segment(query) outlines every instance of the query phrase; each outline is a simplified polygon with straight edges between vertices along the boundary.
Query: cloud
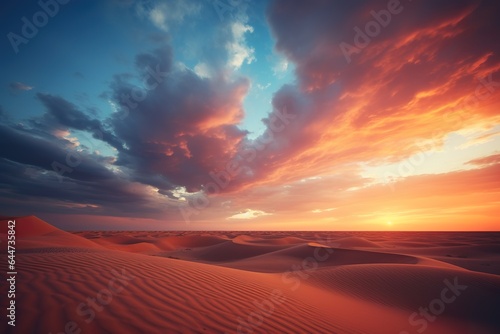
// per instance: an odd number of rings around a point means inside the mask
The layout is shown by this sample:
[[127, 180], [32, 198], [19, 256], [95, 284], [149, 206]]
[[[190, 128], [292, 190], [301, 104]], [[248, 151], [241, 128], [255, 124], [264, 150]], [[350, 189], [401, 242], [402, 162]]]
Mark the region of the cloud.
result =
[[272, 214], [268, 213], [267, 213], [263, 211], [259, 210], [246, 209], [246, 210], [237, 214], [235, 214], [227, 218], [228, 219], [246, 220], [250, 219], [254, 219], [263, 216], [268, 216]]
[[[8, 175], [2, 179], [3, 191], [9, 199], [2, 208], [9, 210], [67, 211], [120, 215], [136, 210], [132, 215], [145, 216], [168, 212], [170, 217], [182, 218], [175, 203], [186, 201], [187, 197], [201, 190], [204, 184], [211, 181], [210, 172], [219, 170], [233, 157], [246, 133], [237, 127], [243, 116], [242, 101], [249, 88], [249, 80], [239, 77], [227, 77], [215, 72], [213, 78], [200, 77], [189, 69], [173, 66], [171, 48], [167, 47], [148, 53], [140, 53], [136, 58], [137, 75], [145, 84], [141, 87], [129, 83], [131, 76], [116, 75], [106, 96], [115, 106], [116, 110], [109, 119], [99, 120], [82, 111], [79, 107], [57, 95], [38, 93], [37, 98], [46, 111], [40, 116], [29, 119], [25, 125], [5, 124], [0, 127], [0, 140], [13, 143], [0, 149], [0, 168]], [[97, 154], [94, 145], [105, 143], [116, 149], [116, 157], [107, 157]], [[88, 133], [94, 138], [85, 147], [80, 141]], [[24, 206], [27, 197], [33, 204]]]
[[72, 129], [90, 132], [93, 138], [99, 140], [103, 141], [116, 148], [121, 148], [122, 144], [121, 140], [112, 134], [110, 130], [106, 129], [102, 121], [96, 119], [92, 119], [81, 111], [73, 104], [60, 97], [47, 94], [38, 93], [37, 97], [46, 108], [47, 112], [42, 117], [42, 119], [34, 120], [35, 125], [48, 131], [53, 132], [59, 130]]
[[276, 110], [285, 107], [297, 116], [284, 132], [274, 133], [274, 143], [259, 153], [258, 164], [254, 166], [255, 184], [284, 182], [288, 180], [329, 173], [346, 164], [359, 162], [382, 163], [402, 160], [418, 152], [418, 144], [424, 138], [431, 139], [439, 145], [449, 133], [463, 128], [498, 123], [500, 83], [500, 46], [491, 41], [491, 24], [500, 27], [492, 14], [500, 12], [500, 5], [492, 2], [483, 2], [479, 5], [475, 1], [428, 3], [408, 3], [401, 14], [392, 17], [392, 22], [348, 63], [338, 46], [344, 41], [354, 44], [355, 26], [363, 27], [372, 18], [370, 12], [383, 9], [387, 2], [371, 1], [360, 6], [358, 2], [342, 3], [330, 1], [293, 2], [277, 0], [271, 2], [267, 12], [267, 18], [276, 41], [276, 48], [296, 69], [297, 84], [284, 86], [275, 93], [272, 104]]
[[264, 90], [270, 87], [271, 85], [271, 83], [268, 83], [264, 85], [258, 84], [255, 86], [260, 90]]
[[279, 61], [273, 68], [273, 71], [274, 75], [278, 75], [283, 73], [287, 71], [289, 66], [289, 63], [287, 59], [283, 57]]
[[36, 135], [39, 131], [28, 129], [16, 129], [14, 125], [1, 125], [0, 126], [0, 141], [7, 141], [11, 144], [0, 147], [0, 182], [2, 186], [2, 202], [0, 208], [2, 212], [14, 215], [23, 215], [27, 213], [55, 213], [105, 215], [141, 217], [152, 217], [170, 212], [172, 218], [179, 216], [175, 209], [174, 201], [162, 195], [153, 187], [133, 181], [121, 170], [113, 166], [114, 158], [96, 155], [84, 150], [69, 148], [48, 134], [44, 138]]
[[[499, 47], [487, 37], [491, 28], [484, 22], [496, 22], [491, 12], [498, 12], [498, 5], [488, 2], [478, 7], [475, 2], [448, 2], [437, 4], [420, 3], [393, 19], [392, 23], [348, 64], [338, 45], [343, 41], [352, 42], [355, 26], [365, 24], [371, 10], [381, 10], [388, 3], [375, 0], [363, 6], [321, 1], [298, 3], [277, 0], [271, 2], [267, 15], [276, 43], [276, 49], [296, 68], [297, 84], [284, 85], [274, 95], [272, 113], [263, 121], [267, 128], [262, 136], [253, 141], [244, 139], [235, 157], [244, 156], [244, 172], [234, 177], [224, 191], [234, 192], [235, 196], [246, 194], [256, 187], [263, 190], [261, 201], [253, 197], [263, 210], [272, 209], [310, 212], [332, 204], [327, 201], [332, 197], [321, 183], [298, 193], [297, 198], [291, 202], [284, 194], [298, 186], [284, 188], [282, 184], [289, 184], [314, 175], [322, 176], [335, 175], [347, 168], [354, 170], [357, 163], [364, 162], [374, 165], [400, 161], [418, 152], [422, 138], [431, 139], [437, 146], [442, 145], [447, 134], [463, 128], [498, 122], [498, 82], [500, 78]], [[355, 194], [368, 188], [372, 181], [350, 173], [351, 185], [338, 190], [339, 194]], [[285, 109], [294, 116], [280, 132], [271, 128], [276, 116]], [[302, 202], [304, 197], [326, 199], [321, 205]], [[461, 52], [453, 52], [457, 45], [475, 44], [475, 49], [459, 48]], [[235, 199], [234, 207], [247, 207], [246, 203], [238, 203]], [[273, 196], [278, 196], [267, 207], [265, 202]], [[410, 16], [402, 19], [404, 13]], [[450, 54], [454, 60], [450, 64]]]
[[186, 18], [196, 16], [200, 11], [202, 5], [193, 1], [177, 0], [172, 1], [152, 3], [153, 2], [139, 2], [136, 6], [137, 13], [142, 17], [146, 17], [158, 28], [166, 32], [170, 31], [172, 27], [181, 24]]
[[194, 72], [201, 78], [210, 78], [211, 76], [211, 70], [207, 64], [202, 62], [203, 63], [198, 63], [194, 68]]
[[250, 47], [246, 44], [245, 33], [251, 33], [255, 30], [251, 26], [239, 21], [236, 21], [231, 24], [230, 28], [232, 35], [232, 39], [226, 43], [226, 49], [228, 53], [228, 65], [235, 69], [239, 69], [244, 63], [249, 64], [256, 60], [255, 55], [255, 49]]
[[330, 212], [336, 209], [337, 208], [329, 208], [325, 209], [315, 209], [310, 212], [314, 213], [317, 213]]
[[33, 89], [35, 87], [30, 86], [20, 82], [13, 82], [9, 84], [9, 86], [12, 90], [17, 91], [29, 91]]
[[244, 78], [227, 78], [217, 75], [212, 78], [202, 78], [187, 68], [176, 68], [172, 66], [171, 55], [167, 50], [158, 50], [154, 53], [142, 54], [137, 57], [138, 70], [145, 79], [149, 68], [160, 68], [165, 77], [165, 81], [147, 92], [141, 101], [130, 102], [131, 92], [137, 88], [122, 80], [116, 80], [112, 86], [112, 93], [115, 103], [120, 111], [114, 114], [110, 121], [114, 134], [123, 141], [126, 149], [119, 149], [117, 165], [129, 168], [136, 179], [160, 188], [164, 191], [183, 186], [190, 192], [197, 191], [210, 180], [209, 173], [223, 168], [226, 163], [234, 154], [246, 133], [237, 127], [244, 116], [242, 102], [249, 88], [249, 81]]
[[484, 166], [495, 165], [500, 164], [500, 154], [494, 154], [496, 155], [492, 155], [485, 157], [481, 158], [472, 160], [466, 163], [468, 164], [480, 166]]
[[474, 133], [473, 138], [469, 138], [468, 141], [461, 145], [460, 146], [461, 149], [465, 149], [476, 145], [484, 144], [490, 142], [496, 138], [494, 137], [500, 136], [500, 132], [492, 132], [494, 133], [486, 132], [488, 133], [475, 134]]
[[[376, 230], [384, 227], [389, 219], [403, 229], [430, 230], [438, 229], [449, 230], [482, 230], [495, 229], [498, 223], [498, 196], [500, 192], [499, 163], [475, 169], [440, 174], [411, 176], [401, 180], [395, 185], [394, 190], [384, 185], [371, 183], [369, 179], [361, 179], [357, 170], [346, 172], [320, 180], [305, 182], [298, 181], [287, 185], [275, 186], [266, 185], [245, 189], [233, 197], [232, 207], [256, 207], [265, 212], [273, 211], [273, 216], [267, 223], [274, 227], [290, 229], [297, 228], [354, 230], [352, 229]], [[320, 208], [336, 209], [327, 212]], [[358, 190], [347, 190], [357, 186]]]
[[70, 160], [70, 165], [74, 165], [78, 164], [78, 168], [71, 168], [67, 166], [67, 171], [71, 176], [71, 178], [85, 181], [97, 181], [111, 177], [112, 173], [106, 168], [92, 159], [92, 157], [82, 152], [72, 152], [73, 154], [69, 155], [67, 150], [56, 142], [43, 138], [38, 138], [30, 134], [28, 130], [23, 131], [17, 130], [5, 125], [0, 125], [0, 139], [4, 142], [9, 142], [11, 145], [3, 145], [0, 151], [0, 157], [18, 163], [44, 169], [57, 180], [56, 175], [57, 168], [53, 167], [55, 162], [59, 165], [67, 165]]
[[[397, 162], [419, 152], [418, 144], [424, 138], [441, 145], [447, 134], [465, 128], [498, 123], [500, 64], [500, 47], [491, 32], [500, 30], [498, 15], [500, 4], [490, 1], [405, 2], [403, 11], [348, 62], [339, 47], [342, 42], [354, 43], [355, 27], [363, 28], [372, 17], [370, 13], [387, 7], [387, 1], [345, 2], [315, 0], [304, 2], [272, 0], [267, 11], [267, 19], [276, 42], [275, 49], [283, 58], [281, 69], [295, 68], [296, 80], [278, 89], [273, 96], [273, 110], [262, 120], [266, 129], [260, 137], [250, 140], [240, 126], [245, 114], [243, 103], [251, 82], [233, 71], [255, 60], [255, 52], [245, 38], [253, 29], [244, 15], [217, 24], [217, 48], [208, 56], [198, 58], [194, 70], [176, 65], [173, 52], [169, 47], [139, 54], [135, 60], [135, 75], [116, 74], [106, 95], [116, 110], [108, 119], [100, 120], [88, 114], [80, 107], [54, 94], [37, 94], [37, 99], [45, 109], [43, 116], [29, 120], [29, 128], [12, 124], [0, 126], [0, 140], [13, 144], [0, 150], [3, 190], [10, 205], [21, 207], [27, 197], [38, 209], [86, 211], [106, 213], [137, 210], [137, 215], [169, 213], [176, 216], [167, 204], [178, 204], [207, 189], [207, 184], [217, 182], [228, 183], [212, 201], [222, 203], [231, 200], [231, 208], [245, 209], [229, 218], [236, 219], [251, 218], [278, 212], [292, 215], [298, 211], [320, 213], [334, 206], [336, 218], [347, 217], [354, 212], [376, 212], [384, 204], [396, 206], [399, 200], [410, 211], [412, 199], [430, 209], [445, 207], [446, 198], [435, 206], [424, 197], [430, 193], [445, 197], [447, 193], [460, 190], [460, 204], [465, 205], [469, 186], [496, 190], [497, 157], [477, 159], [469, 163], [483, 168], [474, 173], [403, 179], [398, 186], [398, 198], [392, 199], [388, 188], [370, 186], [371, 179], [362, 178], [358, 163], [380, 164]], [[160, 29], [170, 32], [177, 24], [198, 13], [190, 1], [144, 5], [142, 14]], [[96, 142], [104, 142], [116, 149], [116, 157], [101, 157], [74, 140], [78, 131], [91, 135]], [[54, 161], [65, 163], [70, 148], [79, 152], [83, 161], [66, 174], [62, 186], [51, 166]], [[228, 175], [232, 165], [237, 163], [239, 172], [225, 180], [214, 180], [213, 175]], [[228, 217], [226, 211], [213, 218]], [[50, 206], [44, 197], [54, 200]]]

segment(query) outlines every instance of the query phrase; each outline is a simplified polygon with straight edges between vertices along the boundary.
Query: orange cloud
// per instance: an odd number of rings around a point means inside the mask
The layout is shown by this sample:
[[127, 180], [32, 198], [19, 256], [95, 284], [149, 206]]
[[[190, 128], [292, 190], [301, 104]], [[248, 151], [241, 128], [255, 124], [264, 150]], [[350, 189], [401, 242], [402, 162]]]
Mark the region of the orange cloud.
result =
[[[315, 2], [307, 9], [309, 14], [302, 17], [293, 11], [305, 11], [300, 4], [284, 9], [282, 1], [276, 1], [276, 12], [271, 10], [270, 19], [277, 37], [277, 48], [295, 62], [300, 86], [297, 90], [282, 89], [274, 99], [275, 108], [284, 105], [296, 112], [298, 125], [292, 124], [290, 130], [278, 135], [279, 139], [286, 137], [288, 145], [262, 152], [265, 163], [255, 167], [258, 178], [241, 181], [245, 187], [266, 184], [277, 184], [305, 178], [311, 175], [327, 175], [347, 164], [363, 162], [375, 164], [401, 160], [421, 150], [418, 144], [424, 140], [431, 140], [439, 147], [449, 133], [462, 129], [478, 127], [487, 124], [498, 124], [500, 120], [500, 60], [496, 45], [480, 36], [489, 28], [484, 26], [484, 15], [491, 16], [491, 8], [473, 3], [452, 8], [445, 4], [426, 20], [417, 16], [429, 11], [428, 5], [420, 4], [408, 11], [406, 19], [394, 18], [386, 33], [376, 38], [348, 66], [340, 55], [332, 52], [345, 37], [336, 35], [324, 27], [330, 25], [328, 20], [312, 23], [306, 19], [315, 13], [334, 12], [335, 4]], [[298, 18], [293, 27], [279, 18], [284, 14]], [[367, 5], [365, 11], [349, 13], [356, 19], [362, 18], [371, 9]], [[303, 25], [306, 33], [302, 33], [296, 41], [290, 38]], [[478, 49], [470, 50], [466, 45], [474, 40]], [[312, 42], [300, 41], [308, 32]], [[302, 42], [302, 48], [310, 48], [310, 54], [297, 47]]]

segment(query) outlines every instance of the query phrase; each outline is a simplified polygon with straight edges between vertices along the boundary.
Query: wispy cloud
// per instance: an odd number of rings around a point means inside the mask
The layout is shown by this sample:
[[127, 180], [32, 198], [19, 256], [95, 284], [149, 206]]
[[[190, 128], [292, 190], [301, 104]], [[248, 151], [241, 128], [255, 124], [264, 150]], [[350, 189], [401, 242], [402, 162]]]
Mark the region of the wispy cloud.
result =
[[238, 213], [227, 218], [228, 219], [236, 219], [243, 220], [254, 219], [263, 216], [268, 216], [272, 214], [259, 210], [246, 209], [245, 211]]
[[289, 64], [288, 60], [284, 57], [283, 57], [274, 65], [273, 70], [274, 75], [279, 75], [284, 73], [288, 70], [289, 66]]
[[328, 208], [326, 209], [315, 209], [310, 212], [315, 213], [317, 213], [330, 212], [334, 210], [336, 210], [336, 208]]
[[192, 1], [174, 0], [173, 1], [153, 3], [151, 2], [143, 3], [141, 2], [136, 5], [136, 11], [140, 17], [145, 17], [150, 20], [153, 25], [162, 30], [168, 32], [175, 25], [181, 24], [187, 17], [191, 17], [197, 15], [200, 11], [202, 7], [201, 4]]
[[256, 60], [255, 55], [255, 49], [247, 45], [245, 35], [247, 33], [251, 33], [254, 31], [253, 27], [244, 23], [239, 21], [234, 21], [230, 27], [233, 39], [226, 43], [226, 49], [228, 53], [228, 65], [235, 69], [239, 69], [244, 63], [249, 64]]
[[257, 84], [256, 87], [260, 90], [264, 90], [270, 87], [271, 85], [271, 83], [268, 83], [264, 85], [260, 84]]
[[31, 86], [30, 86], [21, 82], [11, 82], [9, 86], [12, 90], [19, 91], [29, 91], [33, 89], [35, 87]]
[[489, 156], [477, 159], [472, 160], [467, 163], [469, 164], [485, 167], [483, 166], [496, 165], [500, 164], [500, 153], [498, 154], [496, 154]]

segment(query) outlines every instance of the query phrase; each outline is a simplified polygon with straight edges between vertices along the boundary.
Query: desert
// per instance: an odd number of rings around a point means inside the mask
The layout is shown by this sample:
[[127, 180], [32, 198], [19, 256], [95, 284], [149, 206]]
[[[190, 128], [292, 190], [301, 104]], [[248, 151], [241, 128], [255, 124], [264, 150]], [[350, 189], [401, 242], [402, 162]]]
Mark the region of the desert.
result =
[[[16, 223], [16, 254], [15, 327], [2, 323], [4, 333], [311, 333], [476, 333], [493, 334], [499, 331], [498, 312], [500, 305], [500, 233], [434, 232], [255, 232], [102, 231], [64, 232], [35, 217], [12, 218]], [[2, 245], [7, 241], [7, 220], [2, 221]], [[2, 260], [0, 269], [7, 273], [6, 261]], [[6, 298], [2, 298], [2, 310], [7, 309]], [[7, 292], [5, 283], [1, 292], [3, 297]]]

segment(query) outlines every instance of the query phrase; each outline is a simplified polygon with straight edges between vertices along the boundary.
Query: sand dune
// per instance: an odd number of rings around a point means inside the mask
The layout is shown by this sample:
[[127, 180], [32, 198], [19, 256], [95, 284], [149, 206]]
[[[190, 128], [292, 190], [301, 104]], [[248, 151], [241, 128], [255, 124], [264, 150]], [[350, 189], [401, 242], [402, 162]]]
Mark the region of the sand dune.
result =
[[[81, 232], [72, 234], [60, 230], [34, 217], [16, 218], [19, 242], [17, 257], [16, 307], [17, 323], [15, 329], [2, 322], [1, 333], [61, 333], [81, 329], [81, 333], [394, 333], [416, 333], [426, 325], [425, 333], [491, 334], [499, 332], [498, 313], [500, 309], [500, 276], [494, 274], [500, 264], [495, 238], [483, 235], [455, 238], [446, 245], [446, 235], [437, 235], [435, 243], [427, 237], [427, 248], [419, 246], [425, 238], [418, 234], [415, 242], [410, 234], [385, 234], [370, 233], [351, 235], [322, 232], [308, 233], [263, 232], [245, 233], [222, 232]], [[442, 256], [443, 252], [452, 255], [466, 254], [476, 260], [489, 261], [489, 270], [471, 271], [452, 261], [471, 259]], [[448, 301], [453, 297], [453, 302], [441, 302], [445, 309], [431, 321], [418, 315], [419, 308], [439, 305], [443, 297]], [[5, 257], [0, 264], [0, 270], [6, 272]], [[459, 287], [455, 296], [448, 284]], [[2, 297], [1, 308], [6, 309], [6, 299]], [[3, 285], [0, 292], [4, 297], [7, 287]]]
[[416, 263], [420, 260], [417, 257], [397, 254], [381, 253], [370, 251], [361, 251], [354, 249], [330, 248], [332, 251], [331, 255], [321, 247], [315, 246], [311, 244], [298, 245], [252, 257], [229, 263], [226, 263], [227, 266], [247, 270], [263, 272], [283, 272], [295, 265], [302, 265], [303, 260], [309, 258], [314, 259], [316, 255], [320, 259], [315, 262], [318, 268], [326, 267], [374, 263]]
[[187, 248], [195, 248], [216, 245], [224, 242], [231, 239], [223, 237], [215, 236], [211, 236], [195, 235], [197, 236], [189, 235], [184, 236], [174, 236], [160, 239], [161, 243], [168, 244], [172, 249]]
[[308, 241], [302, 238], [292, 237], [287, 237], [269, 238], [253, 237], [246, 235], [241, 235], [236, 237], [231, 240], [236, 243], [247, 244], [255, 244], [278, 245], [290, 245], [304, 243]]
[[[69, 247], [76, 248], [98, 249], [103, 248], [94, 242], [67, 232], [60, 230], [38, 218], [33, 216], [15, 218], [16, 223], [15, 227], [17, 248], [23, 250], [41, 248], [65, 248]], [[5, 235], [7, 232], [7, 220], [3, 220], [1, 223], [2, 229], [0, 230], [0, 234]]]
[[345, 248], [376, 248], [383, 247], [381, 246], [375, 242], [370, 241], [364, 238], [356, 237], [344, 237], [346, 238], [335, 239], [334, 242], [341, 245]]
[[[20, 237], [26, 237], [41, 236], [52, 232], [56, 232], [65, 233], [44, 221], [34, 216], [27, 216], [25, 217], [13, 217], [18, 223], [16, 226], [16, 235]], [[1, 222], [0, 233], [3, 234], [7, 233], [7, 221], [10, 219], [2, 219]]]

